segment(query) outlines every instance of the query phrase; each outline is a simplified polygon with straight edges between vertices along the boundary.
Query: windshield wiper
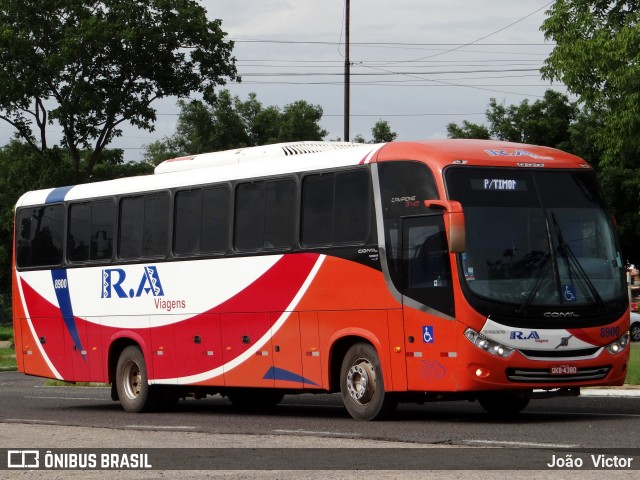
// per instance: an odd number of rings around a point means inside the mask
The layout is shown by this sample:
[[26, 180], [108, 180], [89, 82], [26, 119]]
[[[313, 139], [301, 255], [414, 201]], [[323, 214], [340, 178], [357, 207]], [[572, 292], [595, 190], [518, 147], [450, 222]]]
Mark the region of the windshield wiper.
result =
[[551, 254], [546, 254], [543, 261], [538, 268], [538, 272], [535, 277], [536, 281], [535, 285], [529, 292], [523, 303], [515, 310], [515, 313], [519, 314], [523, 312], [526, 307], [531, 303], [537, 294], [541, 287], [547, 272], [552, 264], [549, 260], [551, 259]]
[[[569, 276], [570, 281], [573, 282], [573, 276], [571, 264], [573, 264], [578, 274], [576, 278], [586, 284], [587, 288], [598, 307], [602, 307], [604, 302], [598, 291], [569, 245], [565, 242], [562, 231], [557, 221], [554, 213], [551, 214], [555, 231], [559, 242], [558, 249], [562, 254], [567, 272]], [[560, 301], [564, 302], [565, 299], [563, 295], [560, 295]]]

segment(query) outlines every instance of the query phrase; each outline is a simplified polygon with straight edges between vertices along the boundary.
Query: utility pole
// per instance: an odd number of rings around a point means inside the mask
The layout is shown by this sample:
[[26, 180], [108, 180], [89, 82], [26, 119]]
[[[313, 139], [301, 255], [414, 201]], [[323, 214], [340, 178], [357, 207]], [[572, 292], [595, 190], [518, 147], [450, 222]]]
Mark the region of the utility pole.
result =
[[346, 0], [345, 13], [345, 39], [346, 43], [345, 48], [344, 83], [344, 141], [348, 143], [350, 134], [349, 132], [350, 114], [350, 57], [349, 53], [350, 41], [349, 35], [350, 23], [350, 0]]

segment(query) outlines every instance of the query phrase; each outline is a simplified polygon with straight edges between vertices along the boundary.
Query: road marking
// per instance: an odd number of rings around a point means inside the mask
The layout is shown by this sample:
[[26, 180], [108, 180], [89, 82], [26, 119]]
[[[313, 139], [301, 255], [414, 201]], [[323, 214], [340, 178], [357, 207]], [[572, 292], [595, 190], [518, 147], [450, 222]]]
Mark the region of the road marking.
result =
[[334, 432], [318, 431], [310, 431], [301, 429], [293, 430], [277, 429], [279, 430], [273, 430], [274, 433], [288, 434], [303, 435], [326, 436], [339, 437], [345, 437], [349, 438], [356, 437], [361, 437], [361, 434], [349, 433]]
[[167, 426], [145, 425], [127, 425], [122, 428], [139, 429], [158, 430], [196, 430], [200, 428], [196, 426], [178, 426], [180, 425], [172, 426]]
[[113, 400], [100, 398], [84, 397], [76, 397], [54, 396], [27, 396], [24, 398], [43, 399], [52, 399], [73, 400], [77, 400], [100, 401], [106, 401], [110, 402]]
[[558, 444], [546, 443], [526, 442], [508, 441], [490, 440], [476, 440], [473, 439], [469, 440], [463, 440], [462, 443], [478, 444], [491, 445], [503, 445], [523, 447], [555, 448], [576, 448], [580, 445], [568, 444]]
[[58, 424], [61, 422], [55, 421], [46, 420], [30, 419], [20, 419], [8, 418], [10, 419], [5, 419], [4, 422], [21, 423], [26, 423], [45, 424]]
[[623, 417], [621, 418], [630, 417], [640, 417], [640, 414], [634, 414], [612, 413], [606, 413], [584, 412], [583, 413], [577, 412], [556, 412], [552, 411], [538, 412], [531, 412], [527, 411], [526, 414], [529, 415], [547, 415], [554, 414], [552, 415], [575, 416], [593, 416], [597, 417], [601, 416], [618, 417]]

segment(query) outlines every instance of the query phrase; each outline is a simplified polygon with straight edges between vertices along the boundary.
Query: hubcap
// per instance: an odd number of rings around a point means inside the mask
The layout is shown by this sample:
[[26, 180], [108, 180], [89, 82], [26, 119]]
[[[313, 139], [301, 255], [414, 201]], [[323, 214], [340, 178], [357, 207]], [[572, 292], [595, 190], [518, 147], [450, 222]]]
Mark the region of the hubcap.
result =
[[142, 377], [140, 369], [136, 362], [130, 361], [125, 364], [123, 371], [124, 385], [124, 389], [126, 394], [128, 398], [132, 399], [136, 399], [140, 393], [141, 389]]
[[367, 360], [361, 359], [354, 363], [347, 373], [346, 384], [347, 382], [347, 390], [352, 399], [363, 405], [368, 403], [372, 398], [375, 392], [375, 381], [376, 383], [375, 373], [372, 366]]

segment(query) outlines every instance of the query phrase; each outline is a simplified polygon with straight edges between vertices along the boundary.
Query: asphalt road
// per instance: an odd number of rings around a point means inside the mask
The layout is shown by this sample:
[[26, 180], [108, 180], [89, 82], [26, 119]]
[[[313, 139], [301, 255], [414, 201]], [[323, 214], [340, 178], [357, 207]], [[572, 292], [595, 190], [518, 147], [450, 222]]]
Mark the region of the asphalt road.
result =
[[531, 448], [640, 448], [640, 397], [614, 397], [586, 396], [532, 401], [524, 412], [512, 419], [498, 420], [488, 415], [478, 404], [464, 401], [401, 405], [390, 420], [379, 422], [359, 422], [351, 419], [343, 408], [338, 395], [309, 395], [287, 396], [273, 411], [258, 413], [239, 412], [226, 398], [210, 397], [206, 399], [180, 401], [173, 412], [134, 414], [123, 412], [119, 403], [111, 401], [108, 388], [92, 387], [45, 387], [43, 379], [26, 376], [16, 372], [1, 372], [0, 377], [0, 424], [22, 424], [60, 426], [100, 427], [125, 431], [194, 432], [206, 434], [234, 434], [305, 437], [331, 439], [373, 440], [392, 442], [408, 442], [420, 445], [438, 445]]
[[[240, 412], [226, 399], [219, 397], [179, 402], [175, 411], [166, 413], [132, 414], [124, 412], [119, 403], [111, 401], [108, 387], [47, 387], [44, 380], [12, 372], [1, 372], [0, 377], [0, 449], [33, 448], [198, 448], [205, 449], [228, 448], [243, 456], [246, 449], [275, 448], [280, 456], [291, 455], [287, 449], [297, 448], [295, 455], [306, 454], [308, 460], [325, 461], [325, 468], [342, 468], [346, 471], [305, 471], [302, 478], [351, 478], [371, 475], [361, 469], [362, 461], [377, 478], [425, 478], [424, 465], [435, 465], [445, 458], [473, 457], [474, 461], [459, 463], [451, 472], [441, 468], [429, 472], [428, 478], [477, 479], [477, 474], [465, 470], [489, 468], [493, 457], [503, 470], [491, 472], [486, 478], [526, 478], [546, 480], [558, 478], [602, 478], [602, 471], [516, 471], [524, 455], [542, 455], [542, 467], [556, 454], [563, 455], [568, 451], [606, 453], [640, 448], [640, 397], [590, 396], [532, 401], [525, 411], [516, 418], [499, 421], [487, 414], [477, 403], [463, 402], [430, 403], [423, 405], [401, 405], [389, 420], [380, 422], [358, 422], [348, 416], [337, 395], [309, 395], [287, 396], [274, 411], [259, 413]], [[153, 472], [125, 471], [122, 478], [286, 478], [300, 478], [275, 467], [264, 471], [193, 471]], [[8, 478], [69, 478], [115, 478], [117, 472], [105, 470], [92, 472], [68, 471], [46, 472], [8, 471]], [[606, 478], [640, 478], [639, 470], [607, 469]], [[390, 463], [404, 458], [409, 462], [421, 458], [416, 470], [388, 470]], [[333, 449], [327, 454], [315, 455], [316, 448]], [[513, 456], [513, 470], [504, 471]], [[631, 453], [640, 464], [640, 451]], [[249, 462], [247, 468], [260, 468]], [[400, 448], [396, 455], [389, 449]]]

